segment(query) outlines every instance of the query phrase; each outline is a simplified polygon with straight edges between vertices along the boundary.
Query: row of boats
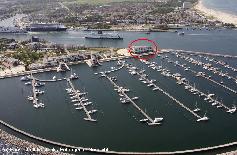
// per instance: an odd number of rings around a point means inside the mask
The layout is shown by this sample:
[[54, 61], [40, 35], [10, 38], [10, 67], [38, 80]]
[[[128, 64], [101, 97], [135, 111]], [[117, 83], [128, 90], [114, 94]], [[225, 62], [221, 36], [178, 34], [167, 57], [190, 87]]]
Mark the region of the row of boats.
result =
[[[220, 76], [221, 77], [226, 77], [228, 79], [233, 79], [237, 84], [237, 79], [234, 77], [228, 74], [228, 72], [223, 72], [220, 68], [212, 66], [214, 65], [210, 63], [206, 63], [199, 60], [197, 60], [189, 56], [182, 55], [180, 54], [176, 54], [176, 56], [181, 58], [195, 65], [201, 66], [204, 70], [206, 70], [210, 71], [215, 74]], [[209, 60], [209, 62], [213, 62], [215, 60], [213, 59], [206, 58], [206, 60]], [[220, 64], [221, 63], [220, 61], [216, 61], [216, 64]], [[226, 65], [225, 64], [226, 68], [230, 67], [229, 65]], [[237, 71], [237, 70], [233, 68], [232, 67], [233, 71]], [[220, 82], [223, 83], [223, 81]]]
[[38, 102], [39, 99], [37, 98], [39, 95], [43, 95], [45, 92], [39, 89], [36, 89], [36, 87], [41, 87], [45, 85], [45, 83], [36, 82], [35, 78], [33, 76], [27, 75], [29, 76], [25, 76], [20, 79], [22, 81], [28, 81], [24, 84], [27, 85], [32, 85], [32, 91], [33, 95], [31, 96], [27, 96], [27, 100], [32, 101], [34, 109], [35, 108], [44, 108], [45, 106], [42, 102]]
[[[199, 97], [204, 96], [205, 96], [204, 101], [206, 101], [213, 104], [212, 105], [212, 106], [216, 106], [218, 108], [222, 108], [224, 107], [228, 110], [225, 112], [229, 113], [233, 113], [236, 112], [236, 106], [234, 105], [230, 108], [226, 107], [223, 103], [218, 101], [218, 100], [213, 98], [213, 96], [216, 94], [206, 94], [195, 88], [195, 83], [193, 87], [191, 84], [190, 86], [189, 81], [188, 82], [185, 78], [181, 78], [181, 75], [177, 73], [176, 74], [177, 75], [179, 76], [174, 76], [175, 74], [172, 74], [172, 78], [173, 77], [177, 80], [177, 84], [181, 85], [183, 84], [186, 86], [184, 87], [187, 91], [188, 89], [192, 94], [197, 95], [199, 95]], [[203, 72], [198, 72], [196, 76], [205, 76], [205, 73]], [[188, 68], [184, 65], [180, 65], [176, 60], [176, 62], [172, 62], [175, 64], [180, 66], [184, 68]], [[173, 61], [169, 60], [167, 60], [171, 62]]]
[[[80, 92], [79, 90], [75, 90], [72, 88], [66, 88], [66, 92], [69, 94], [71, 101], [76, 108], [74, 109], [79, 110], [83, 110], [88, 114], [92, 114], [98, 111], [95, 109], [87, 111], [86, 106], [88, 106], [92, 104], [92, 101], [91, 103], [87, 97], [86, 99], [87, 92]], [[85, 118], [84, 118], [85, 120], [92, 121], [96, 121], [96, 120]]]

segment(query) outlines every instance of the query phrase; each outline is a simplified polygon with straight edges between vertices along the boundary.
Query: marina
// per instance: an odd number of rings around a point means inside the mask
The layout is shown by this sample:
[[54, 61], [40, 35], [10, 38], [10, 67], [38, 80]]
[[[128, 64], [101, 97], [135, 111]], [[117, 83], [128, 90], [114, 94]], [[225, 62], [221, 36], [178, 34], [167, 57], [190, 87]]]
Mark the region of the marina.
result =
[[[236, 87], [235, 83], [236, 73], [235, 61], [236, 57], [230, 42], [222, 51], [223, 42], [219, 40], [229, 33], [235, 33], [228, 30], [222, 30], [215, 39], [206, 43], [199, 41], [203, 36], [204, 31], [185, 31], [185, 35], [181, 37], [171, 32], [166, 34], [151, 32], [148, 37], [157, 41], [162, 48], [175, 48], [173, 49], [162, 49], [156, 58], [150, 60], [148, 64], [126, 57], [126, 64], [130, 64], [134, 67], [142, 69], [128, 74], [128, 70], [123, 62], [122, 56], [108, 58], [101, 53], [102, 59], [98, 61], [102, 64], [95, 67], [89, 67], [83, 62], [72, 64], [68, 63], [70, 70], [57, 72], [57, 67], [32, 71], [36, 83], [47, 83], [42, 87], [46, 93], [39, 94], [37, 103], [43, 102], [46, 106], [41, 110], [34, 110], [28, 100], [29, 92], [33, 92], [32, 83], [25, 85], [29, 81], [19, 82], [22, 76], [30, 75], [30, 72], [14, 74], [1, 77], [0, 85], [3, 89], [0, 92], [4, 97], [0, 97], [1, 109], [8, 109], [9, 113], [1, 111], [0, 115], [3, 121], [28, 134], [48, 140], [54, 144], [58, 143], [77, 147], [102, 149], [107, 146], [113, 152], [135, 153], [148, 154], [155, 151], [168, 154], [184, 152], [201, 151], [223, 147], [229, 142], [234, 149], [236, 138], [235, 134], [236, 110]], [[86, 46], [100, 46], [127, 47], [127, 42], [138, 37], [144, 37], [145, 33], [139, 32], [133, 33], [120, 31], [124, 40], [117, 40], [97, 41], [93, 39], [83, 39], [84, 33], [80, 31], [67, 31], [62, 33], [51, 33], [46, 35], [42, 32], [36, 34], [40, 37], [59, 43], [82, 44]], [[210, 63], [218, 70], [217, 74], [200, 66], [188, 62], [184, 59], [175, 56], [175, 53], [190, 57], [206, 64]], [[132, 90], [136, 96], [130, 96], [129, 92], [122, 96], [110, 86], [110, 80], [103, 82], [107, 75], [119, 86], [124, 86]], [[88, 93], [85, 95], [79, 95], [80, 99], [69, 95], [65, 89], [73, 89], [67, 80], [75, 73], [80, 77], [74, 81], [70, 80], [76, 90], [81, 89], [77, 93]], [[208, 41], [215, 31], [211, 32], [207, 31], [205, 37]], [[204, 124], [195, 122], [205, 117], [209, 119]], [[147, 123], [153, 123], [156, 117], [159, 124], [151, 127]], [[79, 99], [84, 100], [86, 111], [80, 104]], [[81, 118], [91, 119], [98, 122], [90, 123]], [[192, 40], [189, 34], [198, 34]], [[10, 113], [16, 113], [18, 122]], [[143, 79], [139, 80], [143, 74], [149, 74]], [[178, 46], [185, 41], [185, 47]], [[19, 34], [16, 38], [20, 39], [24, 37]], [[230, 79], [226, 76], [218, 75], [222, 73], [228, 75]], [[24, 39], [32, 35], [25, 34]], [[180, 73], [180, 80], [176, 79], [179, 75], [175, 73]], [[197, 52], [195, 51], [214, 51], [212, 52]], [[124, 138], [129, 139], [124, 144]], [[123, 99], [128, 96], [131, 100]], [[187, 81], [180, 81], [184, 77]], [[197, 136], [193, 133], [202, 133]], [[182, 140], [182, 145], [177, 146]], [[133, 147], [126, 144], [132, 143]], [[99, 73], [104, 72], [106, 76]], [[131, 101], [135, 102], [137, 108]], [[170, 40], [174, 41], [171, 45]], [[188, 137], [192, 137], [191, 141]]]
[[237, 105], [237, 57], [236, 53], [237, 45], [237, 22], [236, 9], [237, 3], [232, 0], [187, 0], [175, 2], [171, 0], [149, 1], [100, 0], [91, 2], [74, 0], [70, 1], [39, 1], [0, 0], [0, 75], [0, 154], [32, 154], [53, 155], [125, 154], [143, 155], [158, 154], [198, 154], [205, 155], [237, 153], [237, 119], [236, 115]]
[[[99, 132], [106, 133], [101, 131], [102, 129], [109, 133], [106, 129], [107, 124], [113, 124], [115, 127], [117, 123], [124, 126], [129, 134], [135, 136], [129, 128], [135, 128], [139, 131], [142, 126], [142, 122], [148, 125], [154, 125], [155, 130], [168, 130], [170, 139], [175, 134], [170, 127], [175, 124], [178, 118], [179, 123], [187, 127], [187, 129], [182, 129], [188, 134], [192, 134], [194, 129], [187, 131], [191, 128], [195, 128], [195, 130], [201, 130], [205, 133], [206, 129], [201, 129], [202, 125], [197, 125], [193, 124], [193, 115], [195, 118], [195, 122], [210, 120], [206, 123], [201, 123], [211, 129], [216, 128], [219, 129], [214, 131], [220, 133], [224, 131], [218, 128], [219, 123], [227, 119], [231, 121], [235, 120], [235, 111], [232, 107], [233, 100], [229, 102], [223, 95], [211, 90], [204, 91], [195, 86], [190, 82], [185, 82], [178, 84], [179, 80], [175, 79], [180, 75], [173, 76], [175, 72], [167, 71], [169, 67], [166, 63], [172, 66], [176, 65], [173, 60], [165, 58], [168, 54], [164, 52], [161, 56], [149, 62], [142, 62], [130, 59], [115, 61], [103, 61], [101, 66], [94, 68], [90, 68], [85, 64], [74, 65], [70, 66], [70, 71], [60, 72], [55, 71], [38, 73], [33, 73], [35, 81], [39, 83], [46, 83], [45, 89], [46, 93], [42, 96], [47, 105], [44, 110], [35, 113], [44, 113], [45, 117], [49, 118], [49, 122], [54, 120], [49, 117], [48, 111], [58, 111], [63, 107], [63, 111], [67, 111], [65, 115], [60, 116], [54, 112], [58, 117], [55, 119], [70, 120], [84, 125], [75, 125], [75, 130], [60, 123], [55, 124], [58, 131], [64, 133], [65, 130], [71, 133], [78, 134], [77, 130], [82, 130], [86, 127], [88, 130], [92, 130], [91, 123], [82, 122], [81, 116], [87, 120], [94, 120], [93, 115], [97, 110], [95, 109], [101, 109], [103, 113], [97, 111], [96, 118], [98, 121], [95, 125], [101, 128]], [[182, 86], [179, 91], [186, 91], [189, 95], [185, 96], [183, 100], [176, 94], [164, 87], [164, 83], [168, 85], [172, 84], [175, 89], [179, 89], [178, 86]], [[20, 77], [14, 77], [19, 83], [19, 79], [26, 80], [20, 84], [15, 91], [24, 91], [30, 87], [24, 85], [33, 78], [29, 76], [24, 76], [24, 78]], [[79, 135], [83, 140], [84, 145], [80, 145], [75, 138], [74, 143], [68, 142], [66, 143], [75, 146], [92, 147], [90, 142], [86, 142], [87, 136]], [[122, 151], [127, 150], [126, 145], [121, 145], [120, 150], [113, 146], [117, 142], [113, 141], [109, 146], [109, 150]], [[181, 73], [180, 79], [184, 78], [189, 79], [186, 75], [188, 73], [194, 77], [199, 78], [192, 72], [188, 72], [177, 65], [176, 68], [182, 69], [186, 74]], [[59, 138], [53, 137], [45, 137], [44, 134], [37, 134], [29, 130], [32, 135], [37, 135], [53, 141], [60, 142]], [[148, 138], [153, 136], [167, 138], [167, 134], [163, 136], [152, 130], [153, 134], [147, 134]], [[102, 142], [101, 145], [94, 145], [94, 148], [101, 148], [111, 142], [111, 139]], [[126, 93], [127, 88], [131, 88], [137, 95], [132, 97]], [[196, 136], [197, 144], [194, 148], [198, 148], [201, 141], [205, 140], [204, 134], [199, 140]], [[112, 89], [105, 83], [100, 81], [106, 78], [114, 87]], [[91, 102], [95, 103], [100, 103], [99, 107], [95, 108], [89, 108]], [[99, 135], [92, 132], [94, 139], [101, 139], [103, 134]], [[71, 75], [80, 75], [78, 79], [72, 82]], [[21, 104], [29, 113], [31, 110], [27, 108], [27, 104]], [[156, 101], [151, 98], [159, 98], [160, 102], [156, 105]], [[19, 128], [27, 131], [22, 125], [15, 125]], [[187, 147], [177, 147], [176, 150], [183, 150]], [[139, 92], [142, 86], [145, 86], [145, 91]], [[77, 88], [86, 88], [87, 92], [79, 90]], [[93, 87], [100, 89], [100, 95], [95, 95], [99, 92]], [[205, 83], [211, 82], [200, 77]], [[225, 115], [223, 111], [230, 113], [233, 115]], [[142, 140], [138, 145], [146, 145]], [[161, 68], [157, 65], [162, 60]], [[184, 89], [186, 85], [189, 87], [188, 91]], [[147, 149], [141, 149], [142, 152], [147, 152]], [[120, 131], [115, 131], [121, 137]], [[150, 128], [144, 129], [149, 133]], [[140, 77], [134, 79], [135, 74]], [[131, 151], [137, 152], [135, 147]], [[12, 78], [6, 78], [5, 80], [12, 80]], [[128, 122], [130, 127], [125, 127]], [[58, 93], [66, 94], [58, 96]], [[84, 92], [88, 97], [84, 98]], [[209, 104], [209, 100], [215, 100]], [[43, 133], [45, 129], [40, 127]], [[82, 110], [86, 113], [77, 112]], [[70, 93], [66, 92], [76, 92], [76, 94]], [[119, 87], [124, 84], [126, 87]], [[196, 91], [190, 92], [193, 88]], [[204, 98], [211, 98], [205, 101]], [[160, 91], [163, 95], [158, 95]], [[111, 112], [111, 108], [116, 110]], [[162, 143], [157, 140], [156, 143]], [[175, 141], [172, 145], [175, 147]], [[83, 100], [83, 104], [79, 101]], [[72, 104], [64, 104], [68, 102]], [[223, 107], [216, 108], [221, 105]], [[109, 92], [106, 90], [113, 90]], [[147, 96], [146, 92], [150, 94]], [[135, 108], [128, 108], [131, 106]], [[161, 151], [167, 149], [163, 148]], [[215, 97], [218, 96], [219, 100]], [[149, 73], [149, 76], [145, 73]], [[66, 91], [60, 91], [67, 89]], [[90, 98], [90, 102], [87, 98]], [[38, 126], [37, 124], [32, 126]], [[211, 104], [218, 103], [215, 105]]]

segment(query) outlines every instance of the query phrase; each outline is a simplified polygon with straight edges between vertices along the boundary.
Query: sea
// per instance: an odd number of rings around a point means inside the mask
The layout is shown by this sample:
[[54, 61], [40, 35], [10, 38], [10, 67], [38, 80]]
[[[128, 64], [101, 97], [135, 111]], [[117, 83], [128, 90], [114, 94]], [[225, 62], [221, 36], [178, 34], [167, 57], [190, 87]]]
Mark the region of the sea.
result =
[[219, 11], [220, 11], [234, 15], [237, 15], [237, 0], [202, 0], [203, 4], [208, 8], [213, 9]]

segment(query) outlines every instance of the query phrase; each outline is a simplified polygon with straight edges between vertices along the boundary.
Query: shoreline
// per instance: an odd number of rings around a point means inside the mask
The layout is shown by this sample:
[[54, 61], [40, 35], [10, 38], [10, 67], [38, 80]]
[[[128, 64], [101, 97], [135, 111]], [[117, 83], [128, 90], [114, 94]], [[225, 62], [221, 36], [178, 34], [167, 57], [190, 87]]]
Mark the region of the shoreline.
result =
[[224, 23], [230, 23], [235, 25], [236, 27], [237, 25], [237, 16], [235, 15], [234, 15], [220, 11], [208, 8], [205, 6], [204, 5], [202, 0], [198, 0], [197, 4], [194, 6], [194, 10], [195, 9], [199, 11], [205, 16], [210, 19], [210, 17], [214, 17], [213, 18]]
[[[27, 141], [17, 137], [12, 134], [10, 134], [2, 129], [0, 127], [0, 142], [1, 146], [0, 148], [0, 152], [4, 153], [8, 153], [13, 152], [11, 153], [17, 152], [33, 154], [38, 155], [69, 155], [69, 154], [61, 152], [52, 151], [52, 150], [43, 146], [36, 144], [32, 142]], [[10, 143], [10, 148], [9, 146]]]

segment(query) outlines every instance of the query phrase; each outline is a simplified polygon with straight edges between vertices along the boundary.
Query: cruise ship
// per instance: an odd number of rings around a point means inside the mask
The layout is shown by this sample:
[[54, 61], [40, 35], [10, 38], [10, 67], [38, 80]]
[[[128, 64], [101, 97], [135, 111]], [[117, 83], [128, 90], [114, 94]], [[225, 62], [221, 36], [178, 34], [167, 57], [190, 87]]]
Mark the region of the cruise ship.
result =
[[123, 39], [119, 34], [114, 32], [112, 33], [103, 33], [103, 31], [98, 31], [97, 33], [95, 32], [91, 32], [91, 33], [86, 35], [85, 38], [88, 39], [115, 39], [122, 40]]
[[55, 23], [37, 23], [35, 24], [31, 24], [28, 26], [26, 26], [26, 30], [28, 31], [35, 32], [41, 32], [56, 31], [66, 31], [67, 29], [63, 24]]
[[23, 29], [21, 29], [17, 27], [0, 27], [0, 33], [27, 33], [27, 31]]

